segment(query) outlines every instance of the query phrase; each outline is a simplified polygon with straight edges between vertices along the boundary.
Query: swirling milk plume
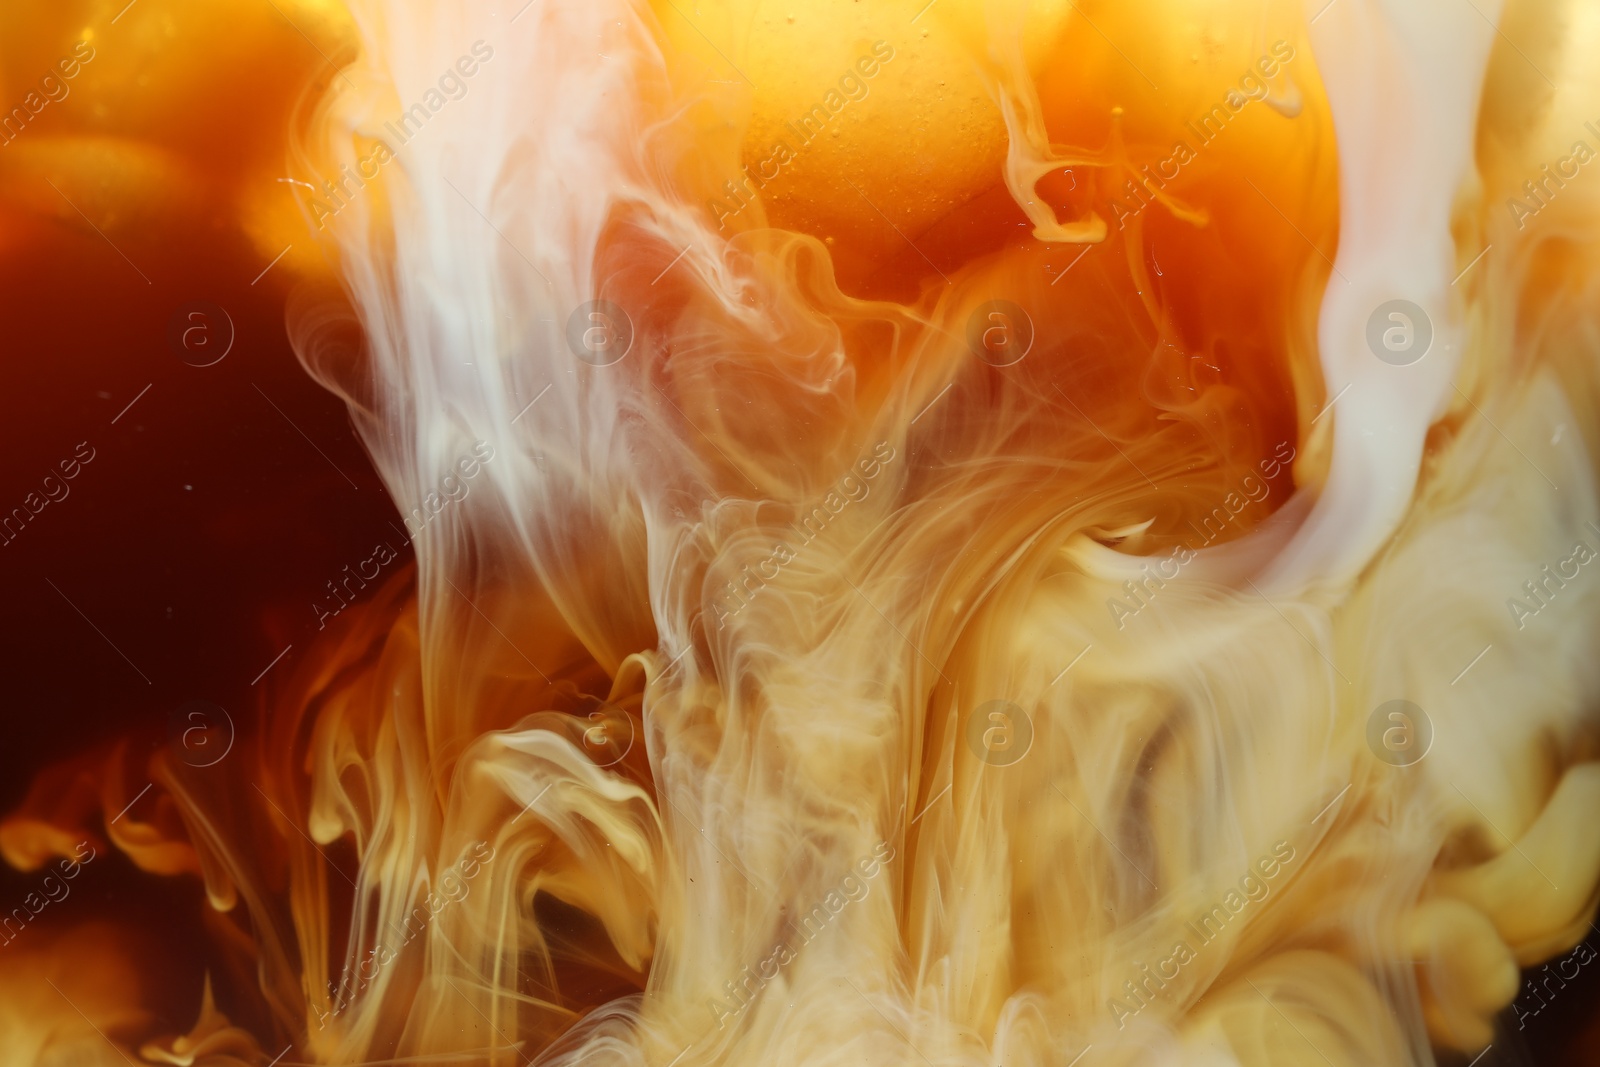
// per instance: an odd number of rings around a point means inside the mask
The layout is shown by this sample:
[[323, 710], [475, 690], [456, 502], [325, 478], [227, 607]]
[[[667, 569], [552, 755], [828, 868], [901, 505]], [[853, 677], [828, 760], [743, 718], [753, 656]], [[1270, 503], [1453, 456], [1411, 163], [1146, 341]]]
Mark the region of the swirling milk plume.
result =
[[[690, 110], [740, 111], [677, 55], [657, 13], [624, 5], [540, 5], [493, 38], [500, 57], [469, 113], [409, 147], [385, 217], [345, 219], [341, 263], [370, 342], [371, 396], [352, 397], [379, 466], [406, 511], [478, 440], [495, 444], [490, 485], [419, 540], [420, 760], [350, 798], [326, 775], [311, 815], [318, 838], [364, 832], [364, 898], [390, 908], [428, 852], [437, 863], [478, 832], [494, 842], [505, 896], [461, 917], [475, 952], [432, 957], [413, 988], [367, 992], [337, 1054], [366, 1054], [416, 997], [395, 1054], [448, 1047], [469, 1002], [504, 1040], [550, 1039], [572, 1022], [559, 1010], [513, 981], [520, 953], [551, 951], [525, 906], [537, 889], [593, 916], [616, 962], [650, 974], [645, 996], [612, 1002], [544, 1052], [547, 1061], [853, 1062], [860, 1058], [1047, 1063], [1085, 1047], [1114, 1062], [1407, 1062], [1434, 1043], [1476, 1049], [1526, 964], [1575, 941], [1590, 908], [1598, 842], [1575, 819], [1600, 786], [1591, 766], [1553, 762], [1539, 737], [1570, 730], [1595, 681], [1578, 659], [1588, 601], [1574, 595], [1540, 695], [1503, 714], [1517, 669], [1483, 665], [1478, 688], [1453, 693], [1448, 671], [1486, 635], [1513, 645], [1497, 588], [1416, 564], [1448, 555], [1463, 571], [1555, 556], [1576, 521], [1593, 518], [1590, 469], [1576, 445], [1551, 456], [1560, 495], [1529, 478], [1513, 446], [1453, 399], [1463, 356], [1487, 374], [1510, 362], [1489, 281], [1452, 294], [1464, 217], [1481, 208], [1471, 143], [1493, 35], [1481, 19], [1446, 5], [1345, 4], [1307, 32], [1339, 141], [1339, 251], [1320, 311], [1321, 402], [1349, 385], [1320, 438], [1295, 443], [1324, 462], [1323, 487], [1294, 533], [1259, 531], [1250, 561], [1268, 587], [1175, 589], [1138, 644], [1117, 640], [1099, 621], [1138, 534], [1097, 535], [1139, 478], [1095, 451], [1089, 463], [1001, 427], [1038, 418], [1008, 384], [973, 387], [966, 353], [940, 337], [1002, 268], [990, 260], [901, 305], [851, 300], [832, 288], [818, 242], [758, 229], [730, 242], [699, 210], [695, 153], [728, 155], [727, 137]], [[488, 13], [422, 6], [364, 11], [365, 77], [408, 100], [451, 62]], [[493, 732], [510, 693], [558, 707], [597, 665], [617, 696], [639, 697], [647, 770], [598, 769], [571, 734], [531, 719]], [[1438, 750], [1424, 773], [1402, 779], [1364, 758], [1365, 711], [1398, 692], [1433, 710]], [[1438, 324], [1439, 356], [1405, 372], [1361, 358], [1365, 310], [1394, 291], [1416, 296]], [[966, 710], [989, 696], [1032, 710], [1031, 758], [1002, 769], [971, 758], [962, 738]], [[599, 297], [627, 310], [637, 335], [623, 361], [602, 369], [574, 359], [565, 333], [572, 308]], [[1249, 928], [1202, 945], [1191, 923], [1251, 871], [1275, 855], [1281, 881]], [[992, 46], [988, 79], [1008, 108], [1013, 158], [1028, 138], [1025, 59]], [[1527, 369], [1502, 430], [1569, 411], [1550, 371]], [[849, 502], [824, 537], [789, 546], [797, 517], [831, 493]], [[1453, 431], [1417, 487], [1426, 434], [1444, 417]], [[1018, 503], [1028, 476], [1072, 485], [1069, 494]], [[947, 453], [941, 476], [919, 476], [911, 459], [930, 447]], [[1235, 573], [1247, 541], [1199, 565]], [[360, 130], [362, 98], [343, 97], [332, 110]], [[953, 382], [955, 415], [919, 416]], [[1021, 18], [996, 9], [982, 27], [999, 38]], [[526, 665], [495, 645], [525, 634]], [[1502, 294], [1519, 263], [1494, 257]], [[808, 939], [823, 901], [831, 936]], [[1225, 458], [1185, 440], [1196, 465]], [[1415, 983], [1396, 959], [1425, 960]]]
[[[273, 698], [253, 777], [273, 816], [255, 823], [224, 784], [158, 768], [167, 818], [107, 832], [147, 872], [202, 877], [210, 907], [250, 918], [229, 949], [251, 959], [271, 1021], [314, 1063], [656, 1064], [1405, 1064], [1485, 1049], [1526, 968], [1566, 952], [1587, 931], [1600, 878], [1593, 582], [1549, 575], [1600, 518], [1594, 497], [1597, 195], [1572, 180], [1524, 211], [1505, 209], [1600, 109], [1583, 57], [1600, 30], [1582, 6], [1338, 0], [1332, 5], [818, 4], [792, 13], [749, 4], [539, 0], [527, 5], [354, 2], [361, 53], [313, 110], [298, 163], [368, 178], [327, 223], [344, 290], [298, 296], [290, 328], [306, 368], [343, 398], [412, 536], [418, 563], [344, 617]], [[271, 1059], [210, 1001], [193, 1033], [145, 1057], [214, 1066]], [[1433, 323], [1434, 349], [1407, 366], [1368, 357], [1368, 317], [1402, 298]], [[1427, 713], [1426, 758], [1397, 767], [1371, 723], [1396, 698]], [[1031, 342], [1021, 359], [980, 358], [994, 300], [1025, 312]], [[374, 144], [428, 94], [430, 118], [369, 175]], [[1232, 124], [1177, 153], [1168, 111]], [[830, 96], [831, 132], [768, 149]], [[0, 840], [19, 867], [49, 852], [12, 821]], [[357, 860], [341, 881], [322, 848]]]
[[[1359, 389], [1364, 401], [1350, 404], [1336, 428], [1330, 476], [1304, 529], [1273, 565], [1279, 571], [1307, 568], [1332, 581], [1347, 581], [1394, 529], [1413, 491], [1427, 427], [1442, 413], [1461, 350], [1460, 312], [1447, 295], [1458, 268], [1450, 226], [1456, 194], [1473, 172], [1472, 149], [1478, 98], [1498, 11], [1434, 4], [1368, 4], [1346, 5], [1313, 23], [1312, 39], [1334, 115], [1341, 156], [1339, 258], [1320, 313], [1319, 347], [1330, 396]], [[1371, 358], [1363, 335], [1370, 309], [1402, 289], [1420, 299], [1437, 331], [1435, 358], [1411, 364], [1404, 375]]]

